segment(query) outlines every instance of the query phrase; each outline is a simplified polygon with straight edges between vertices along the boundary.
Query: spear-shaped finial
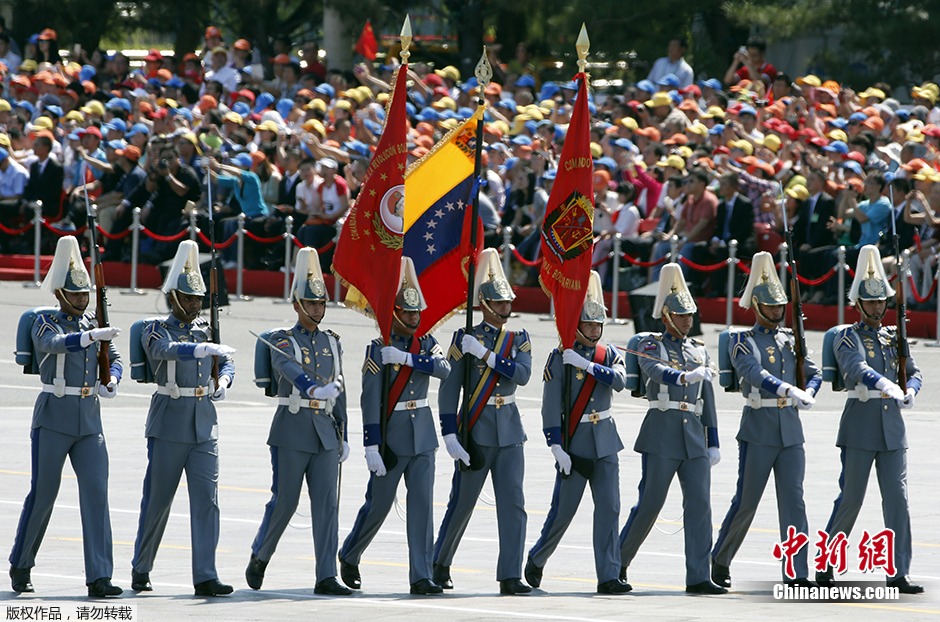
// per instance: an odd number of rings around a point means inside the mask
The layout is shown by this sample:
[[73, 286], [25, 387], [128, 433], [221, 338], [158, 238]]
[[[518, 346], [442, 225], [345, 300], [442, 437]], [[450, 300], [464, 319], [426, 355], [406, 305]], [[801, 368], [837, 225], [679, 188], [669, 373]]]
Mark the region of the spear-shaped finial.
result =
[[478, 87], [481, 98], [484, 90], [491, 80], [493, 75], [492, 68], [488, 60], [486, 48], [485, 45], [480, 60], [475, 69], [475, 75], [477, 79]]
[[578, 56], [578, 60], [577, 62], [580, 73], [584, 73], [587, 63], [586, 58], [590, 47], [590, 43], [584, 22], [576, 42], [576, 48]]
[[400, 38], [402, 49], [400, 53], [401, 60], [403, 64], [407, 64], [410, 56], [409, 48], [412, 41], [412, 32], [409, 15], [406, 14], [406, 17], [401, 31]]

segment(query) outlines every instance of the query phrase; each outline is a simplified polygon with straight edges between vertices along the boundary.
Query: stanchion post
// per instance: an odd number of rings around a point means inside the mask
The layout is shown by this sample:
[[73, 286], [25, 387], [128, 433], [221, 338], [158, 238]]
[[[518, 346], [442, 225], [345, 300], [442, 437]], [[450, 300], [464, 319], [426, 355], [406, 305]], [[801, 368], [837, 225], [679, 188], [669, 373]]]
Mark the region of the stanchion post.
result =
[[196, 241], [198, 228], [197, 229], [196, 213], [195, 209], [190, 211], [189, 218], [189, 236], [191, 241]]
[[245, 228], [245, 213], [239, 213], [237, 217], [236, 244], [236, 272], [236, 300], [249, 301], [253, 299], [249, 296], [245, 296], [243, 292], [244, 260]]
[[284, 268], [285, 272], [284, 289], [284, 298], [274, 302], [283, 304], [291, 302], [290, 291], [292, 261], [292, 251], [291, 247], [293, 243], [293, 216], [288, 216], [285, 221], [285, 231], [283, 235], [285, 242], [285, 257]]
[[678, 263], [678, 245], [679, 239], [677, 235], [673, 235], [670, 240], [670, 250], [669, 254], [670, 258], [670, 263]]
[[619, 232], [615, 234], [613, 242], [613, 259], [612, 298], [611, 317], [608, 323], [615, 324], [619, 323], [619, 306], [620, 266], [622, 242], [622, 236]]
[[144, 291], [138, 288], [139, 245], [141, 224], [140, 225], [141, 207], [135, 207], [132, 212], [132, 223], [130, 227], [132, 241], [131, 258], [130, 288], [119, 291], [124, 295], [145, 295]]
[[845, 323], [845, 280], [847, 267], [845, 263], [846, 253], [845, 245], [840, 245], [837, 250], [837, 284], [838, 290], [836, 298], [837, 300], [837, 320], [839, 326]]
[[925, 343], [926, 346], [931, 347], [940, 347], [940, 253], [934, 255], [936, 268], [934, 276], [935, 283], [937, 283], [935, 296], [937, 296], [938, 303], [935, 312], [936, 318], [935, 333], [936, 341]]
[[730, 329], [733, 324], [733, 307], [734, 287], [736, 274], [737, 254], [738, 243], [737, 240], [732, 239], [729, 244], [728, 272], [727, 276], [726, 293], [726, 327]]
[[24, 287], [31, 288], [36, 288], [41, 285], [40, 274], [41, 231], [42, 225], [42, 201], [38, 201], [33, 205], [34, 213], [33, 217], [34, 239], [34, 270], [33, 281], [24, 283]]
[[508, 277], [510, 276], [510, 269], [511, 255], [512, 251], [511, 246], [512, 231], [510, 227], [503, 227], [502, 233], [503, 239], [503, 251], [502, 258], [504, 274]]

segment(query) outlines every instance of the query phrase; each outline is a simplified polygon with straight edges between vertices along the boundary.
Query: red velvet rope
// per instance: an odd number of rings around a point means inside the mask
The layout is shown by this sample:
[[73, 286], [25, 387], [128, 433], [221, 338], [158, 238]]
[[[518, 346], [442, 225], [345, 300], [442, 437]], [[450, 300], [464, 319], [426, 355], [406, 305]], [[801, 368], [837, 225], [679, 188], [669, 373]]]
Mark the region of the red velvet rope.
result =
[[[318, 254], [321, 254], [327, 252], [333, 248], [336, 244], [335, 239], [330, 241], [322, 247], [318, 249], [315, 249]], [[299, 248], [306, 248], [295, 236], [291, 236], [295, 245]]]
[[632, 264], [639, 267], [646, 267], [644, 268], [652, 267], [665, 262], [668, 258], [668, 256], [664, 256], [657, 260], [649, 262], [644, 262], [636, 259], [626, 254], [622, 254], [622, 258]]
[[168, 242], [179, 240], [186, 236], [189, 232], [188, 228], [174, 235], [168, 236], [163, 236], [152, 232], [145, 227], [141, 227], [142, 234], [143, 233], [154, 240]]
[[87, 229], [87, 225], [75, 230], [70, 231], [57, 228], [43, 221], [42, 223], [44, 227], [58, 236], [63, 236], [70, 235], [77, 236], [83, 234]]
[[710, 272], [716, 271], [727, 267], [727, 262], [721, 262], [707, 266], [694, 263], [685, 257], [680, 255], [678, 260], [688, 266], [695, 271]]
[[8, 235], [18, 235], [23, 233], [27, 231], [33, 227], [34, 223], [30, 222], [19, 229], [12, 229], [8, 228], [2, 224], [0, 224], [0, 231]]
[[591, 265], [592, 269], [593, 269], [603, 264], [609, 260], [615, 255], [612, 252], [604, 256], [596, 262]]
[[[800, 283], [809, 286], [817, 286], [827, 281], [835, 275], [838, 266], [835, 266], [822, 276], [816, 279], [808, 279], [803, 277], [798, 274], [796, 275]], [[788, 264], [788, 270], [791, 274], [793, 273], [792, 269]]]
[[131, 228], [126, 229], [120, 233], [116, 234], [111, 234], [102, 229], [100, 225], [96, 225], [97, 229], [105, 238], [114, 240], [121, 239], [125, 237], [131, 233]]
[[923, 297], [919, 294], [918, 289], [912, 276], [910, 274], [908, 278], [912, 295], [918, 303], [923, 303], [931, 299], [937, 287], [937, 281], [935, 278], [928, 293]]
[[533, 267], [541, 265], [541, 259], [537, 259], [533, 261], [526, 260], [518, 251], [514, 246], [509, 246], [514, 255], [516, 259], [524, 265], [529, 267]]
[[283, 240], [283, 236], [281, 235], [268, 238], [263, 238], [256, 235], [247, 230], [243, 231], [247, 237], [257, 242], [267, 244], [275, 243], [279, 242]]
[[[229, 239], [224, 242], [220, 243], [216, 243], [216, 249], [224, 249], [230, 246], [234, 243], [237, 237], [237, 234], [233, 234]], [[204, 235], [200, 229], [197, 233], [198, 237], [207, 245], [211, 246], [211, 240]]]

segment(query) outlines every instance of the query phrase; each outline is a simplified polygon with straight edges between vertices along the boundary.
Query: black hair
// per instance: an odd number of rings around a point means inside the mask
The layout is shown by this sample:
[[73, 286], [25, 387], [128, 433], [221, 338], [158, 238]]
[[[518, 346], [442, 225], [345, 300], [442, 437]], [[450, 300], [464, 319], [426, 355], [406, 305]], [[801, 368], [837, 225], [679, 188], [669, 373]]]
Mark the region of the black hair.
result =
[[676, 41], [683, 48], [688, 48], [688, 42], [687, 38], [683, 35], [675, 35], [669, 39], [669, 42]]
[[689, 176], [698, 180], [706, 184], [708, 183], [708, 173], [701, 167], [692, 167], [689, 172]]
[[631, 201], [634, 200], [636, 192], [635, 191], [635, 187], [633, 183], [626, 181], [621, 181], [617, 187], [617, 193], [626, 195], [627, 201]]
[[762, 38], [757, 36], [748, 38], [746, 45], [747, 48], [756, 48], [762, 53], [766, 51], [767, 46], [766, 41]]
[[867, 181], [870, 181], [879, 185], [881, 191], [883, 191], [887, 185], [887, 181], [883, 172], [879, 171], [873, 171], [868, 174]]
[[655, 155], [660, 158], [664, 157], [666, 155], [667, 151], [666, 147], [662, 143], [658, 142], [650, 142], [647, 146], [648, 148], [652, 148]]

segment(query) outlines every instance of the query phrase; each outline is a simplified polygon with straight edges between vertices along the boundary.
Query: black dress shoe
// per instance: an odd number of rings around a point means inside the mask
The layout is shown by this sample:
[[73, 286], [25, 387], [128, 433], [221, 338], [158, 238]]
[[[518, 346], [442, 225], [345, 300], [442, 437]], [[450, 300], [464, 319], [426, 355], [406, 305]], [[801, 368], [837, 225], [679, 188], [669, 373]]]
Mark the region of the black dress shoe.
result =
[[432, 567], [432, 581], [444, 589], [453, 589], [454, 585], [450, 573], [450, 566], [445, 566], [435, 563]]
[[784, 584], [789, 586], [796, 587], [804, 587], [808, 588], [817, 587], [817, 585], [810, 581], [806, 578], [796, 578], [798, 579], [784, 581]]
[[539, 588], [543, 575], [543, 567], [537, 567], [530, 557], [526, 563], [524, 570], [524, 576], [527, 583], [534, 588]]
[[707, 580], [693, 585], [686, 585], [686, 592], [692, 594], [708, 594], [713, 595], [724, 594], [728, 592], [728, 590], [724, 588], [714, 584], [710, 581]]
[[623, 581], [618, 578], [598, 584], [597, 589], [597, 594], [604, 594], [615, 595], [628, 593], [632, 590], [632, 586], [624, 581]]
[[31, 581], [31, 568], [16, 568], [11, 566], [9, 573], [12, 584], [12, 589], [18, 593], [31, 593], [35, 591]]
[[620, 581], [625, 582], [627, 581], [627, 566], [622, 566], [620, 570], [619, 579]]
[[117, 596], [123, 593], [122, 588], [112, 585], [110, 578], [106, 577], [96, 579], [94, 582], [87, 584], [88, 590], [88, 596], [94, 598], [101, 598], [109, 596]]
[[221, 583], [218, 579], [212, 579], [199, 583], [194, 586], [196, 596], [217, 596], [230, 594], [234, 591], [232, 586]]
[[836, 585], [831, 568], [823, 572], [816, 572], [815, 577], [815, 581], [819, 586], [824, 587], [832, 587]]
[[730, 568], [722, 565], [712, 560], [711, 573], [711, 581], [715, 584], [721, 587], [727, 588], [731, 588], [731, 581]]
[[154, 591], [150, 580], [149, 573], [140, 573], [132, 569], [132, 590], [139, 592], [142, 591]]
[[429, 579], [422, 579], [417, 582], [412, 584], [411, 583], [410, 592], [413, 595], [420, 595], [439, 594], [443, 592], [443, 589], [438, 585]]
[[340, 565], [340, 575], [346, 586], [352, 589], [357, 590], [361, 589], [361, 577], [358, 566], [353, 564], [348, 563], [341, 558], [338, 558]]
[[510, 595], [527, 594], [531, 592], [532, 588], [525, 584], [518, 578], [500, 580], [500, 595]]
[[315, 586], [315, 594], [338, 596], [347, 596], [353, 594], [353, 591], [347, 587], [340, 584], [335, 577], [331, 577], [318, 582]]
[[255, 554], [251, 554], [250, 560], [245, 572], [246, 581], [251, 589], [257, 590], [261, 588], [263, 581], [266, 568], [268, 562], [260, 560]]
[[905, 594], [917, 594], [925, 592], [923, 586], [911, 583], [907, 576], [901, 576], [892, 580], [887, 580], [886, 585], [889, 587], [898, 588], [900, 593]]

